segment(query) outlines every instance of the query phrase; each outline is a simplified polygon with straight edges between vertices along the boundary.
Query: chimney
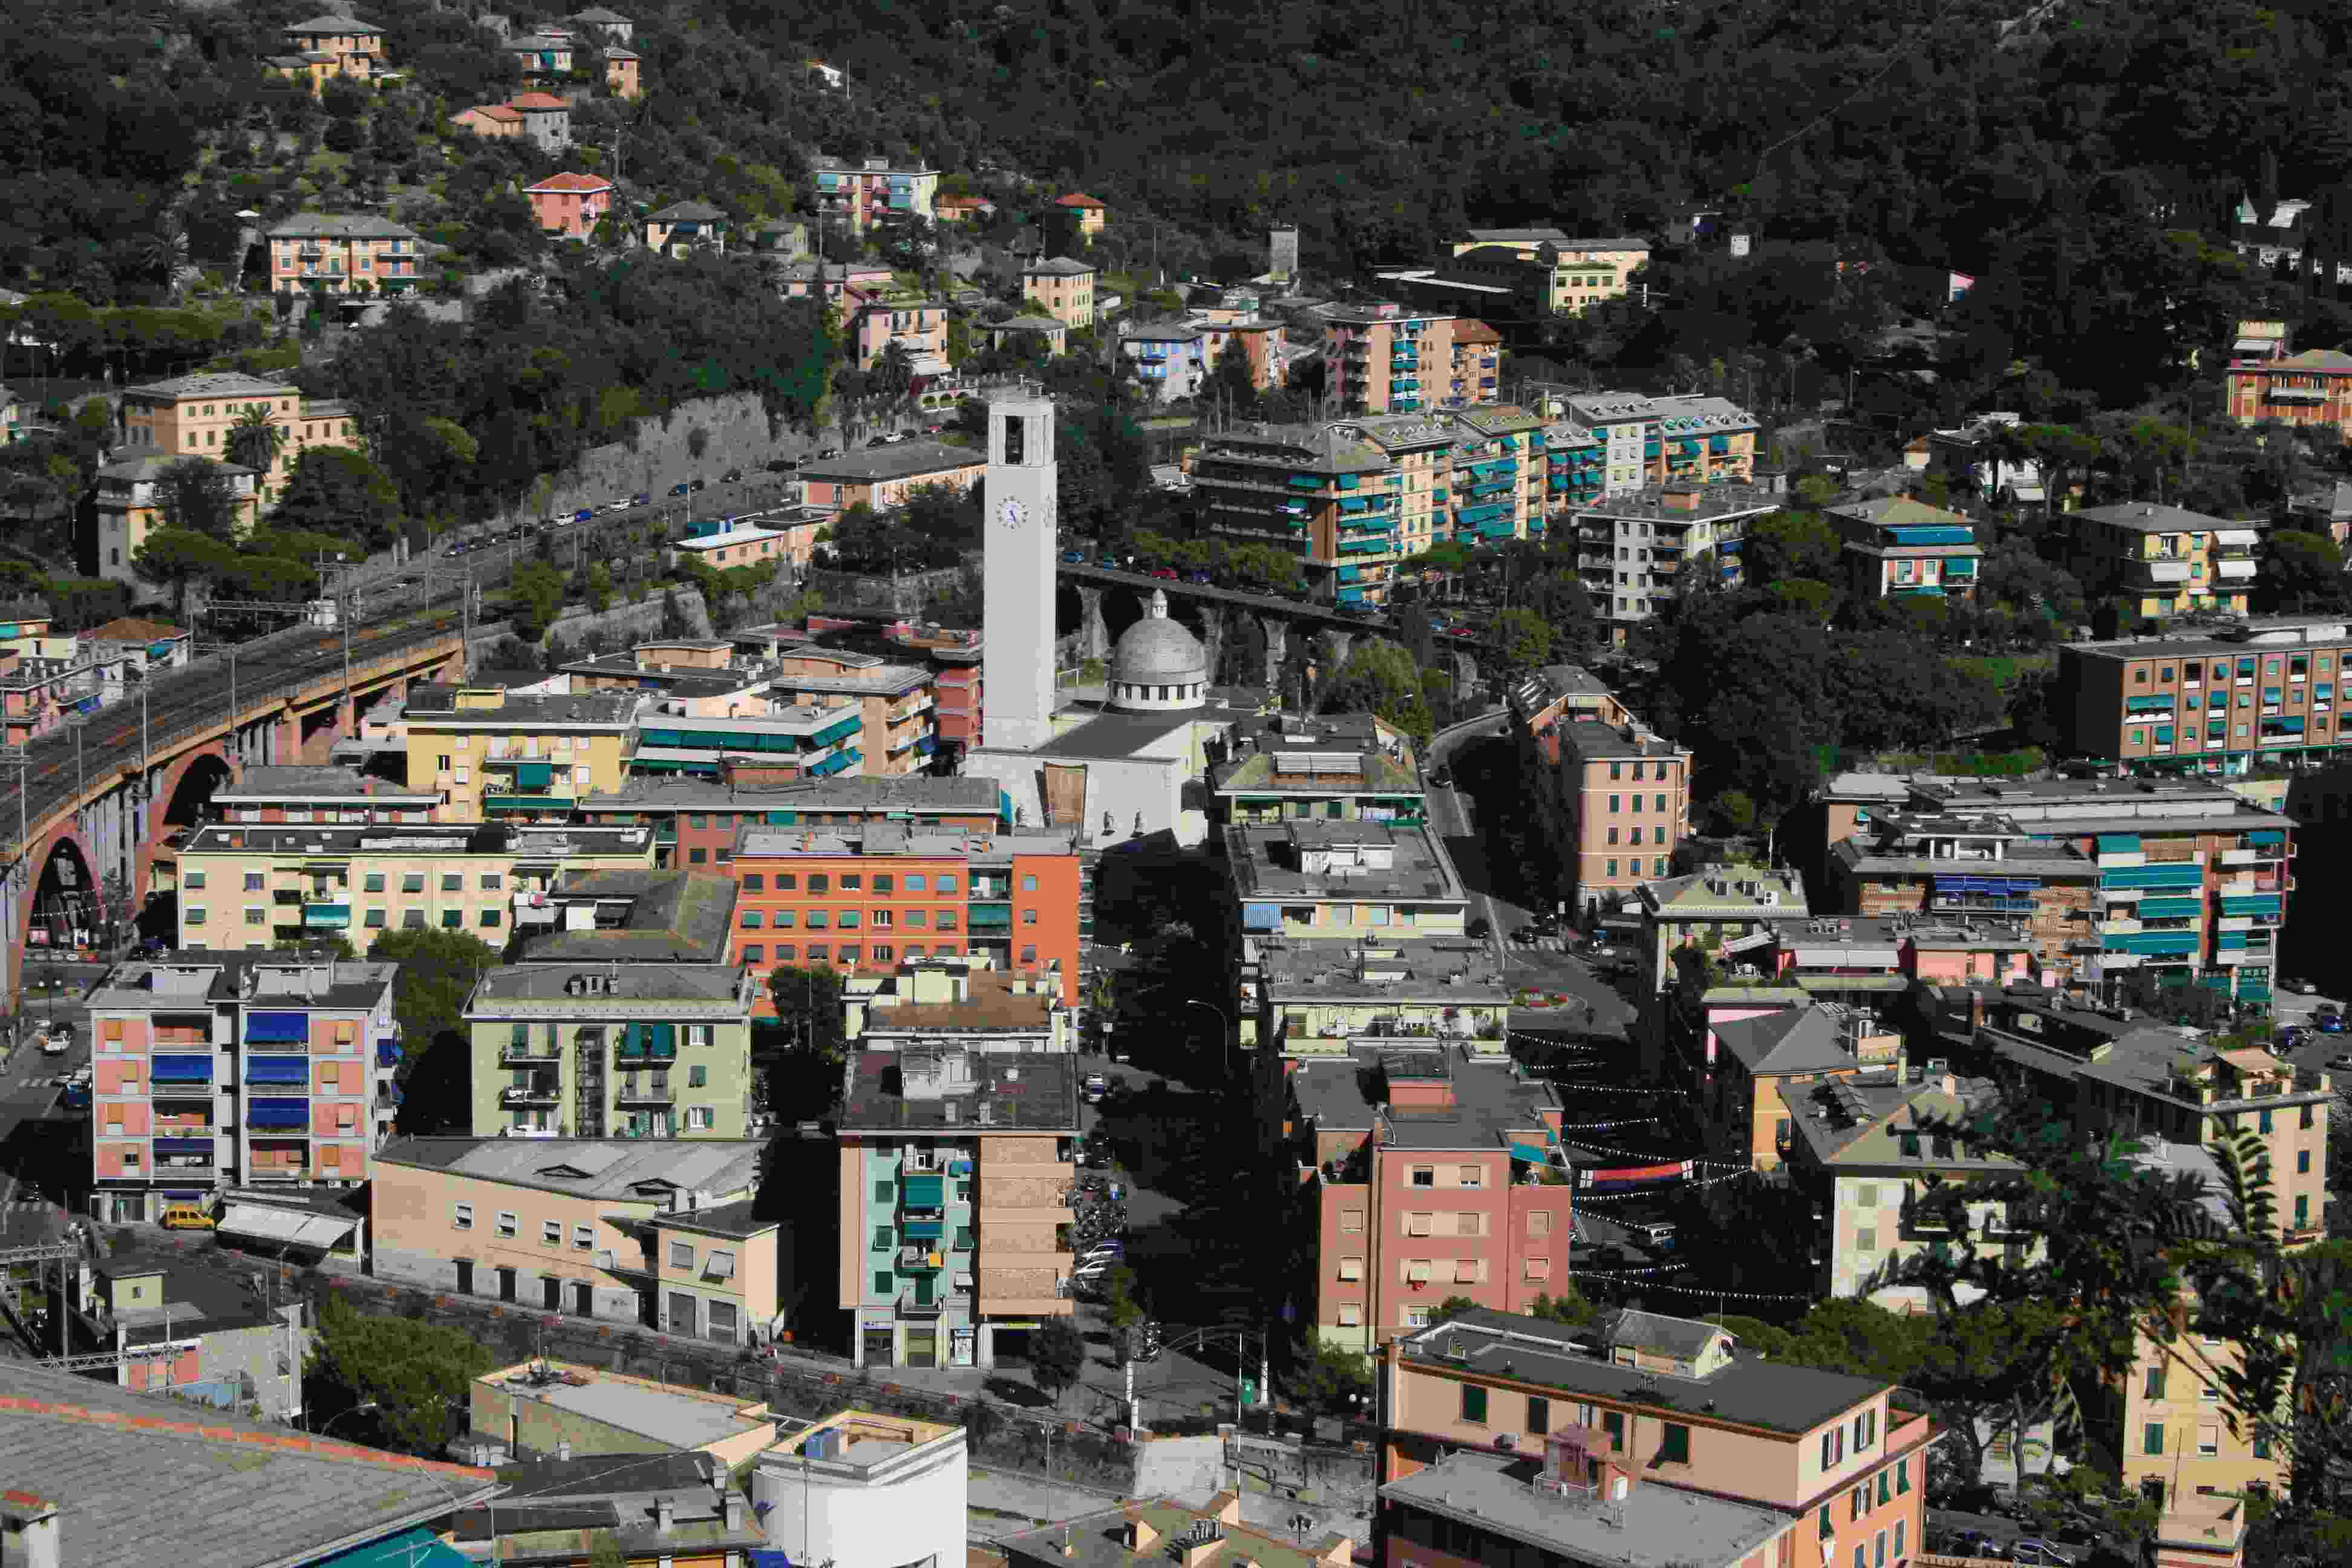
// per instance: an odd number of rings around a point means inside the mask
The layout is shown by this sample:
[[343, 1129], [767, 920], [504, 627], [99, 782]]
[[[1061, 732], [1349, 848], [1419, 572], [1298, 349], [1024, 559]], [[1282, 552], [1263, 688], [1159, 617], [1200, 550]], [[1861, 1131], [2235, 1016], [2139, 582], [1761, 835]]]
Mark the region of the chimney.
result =
[[558, 1461], [570, 1461], [573, 1456], [572, 1444], [569, 1438], [562, 1438], [556, 1445], [555, 1457]]
[[1126, 1545], [1129, 1552], [1139, 1553], [1150, 1551], [1160, 1540], [1158, 1531], [1147, 1521], [1139, 1519], [1130, 1521], [1126, 1533]]
[[730, 1490], [725, 1495], [723, 1501], [723, 1517], [725, 1528], [730, 1534], [741, 1531], [745, 1526], [745, 1497], [740, 1491]]
[[61, 1557], [58, 1503], [13, 1488], [0, 1494], [0, 1522], [5, 1522], [7, 1543], [6, 1560], [11, 1568], [58, 1568]]
[[664, 1535], [671, 1533], [675, 1525], [675, 1500], [667, 1493], [657, 1497], [656, 1507], [656, 1518], [657, 1532]]

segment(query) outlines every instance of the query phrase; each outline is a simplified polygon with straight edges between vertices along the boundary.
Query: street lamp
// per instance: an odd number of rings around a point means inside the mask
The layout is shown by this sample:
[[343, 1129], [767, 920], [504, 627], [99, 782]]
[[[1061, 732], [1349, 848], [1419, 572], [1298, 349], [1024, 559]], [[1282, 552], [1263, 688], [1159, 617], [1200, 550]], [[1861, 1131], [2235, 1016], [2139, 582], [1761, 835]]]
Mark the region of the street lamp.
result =
[[379, 1410], [380, 1406], [377, 1401], [368, 1400], [339, 1413], [328, 1420], [320, 1430], [318, 1435], [323, 1436], [331, 1435], [332, 1427], [336, 1423], [350, 1416]]
[[1224, 1047], [1224, 1064], [1229, 1078], [1232, 1072], [1231, 1052], [1234, 1026], [1224, 1009], [1215, 1004], [1198, 998], [1185, 998], [1185, 1005], [1202, 1007], [1211, 1011], [1218, 1016], [1224, 1032], [1223, 1037]]

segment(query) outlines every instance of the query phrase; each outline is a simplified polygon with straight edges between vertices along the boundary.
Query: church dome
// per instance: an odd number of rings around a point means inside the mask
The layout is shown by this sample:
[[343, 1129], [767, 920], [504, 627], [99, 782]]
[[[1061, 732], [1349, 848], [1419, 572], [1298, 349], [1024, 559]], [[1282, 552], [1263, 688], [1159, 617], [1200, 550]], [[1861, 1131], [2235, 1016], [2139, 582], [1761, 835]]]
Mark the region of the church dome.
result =
[[1165, 593], [1155, 589], [1145, 616], [1122, 635], [1113, 649], [1109, 668], [1110, 701], [1115, 708], [1135, 710], [1167, 710], [1199, 707], [1205, 701], [1209, 676], [1206, 655], [1199, 639], [1169, 616]]

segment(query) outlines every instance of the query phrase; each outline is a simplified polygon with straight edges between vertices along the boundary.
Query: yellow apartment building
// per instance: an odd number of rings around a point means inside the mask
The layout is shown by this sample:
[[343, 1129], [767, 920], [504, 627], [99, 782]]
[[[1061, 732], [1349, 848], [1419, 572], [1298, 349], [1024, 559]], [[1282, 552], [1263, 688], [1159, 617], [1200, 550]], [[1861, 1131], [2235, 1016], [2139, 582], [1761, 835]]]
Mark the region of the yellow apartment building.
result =
[[583, 797], [616, 791], [626, 774], [635, 742], [635, 713], [640, 696], [615, 692], [565, 695], [509, 693], [503, 689], [425, 684], [412, 687], [404, 709], [409, 788], [440, 793], [445, 819], [454, 821], [568, 819]]
[[778, 1221], [753, 1213], [765, 1144], [757, 1141], [639, 1142], [492, 1136], [408, 1138], [386, 1145], [373, 1172], [374, 1267], [378, 1276], [435, 1291], [503, 1301], [572, 1317], [655, 1327], [687, 1337], [747, 1345], [766, 1330], [777, 1312]]
[[1073, 329], [1089, 329], [1095, 322], [1095, 269], [1070, 258], [1052, 258], [1024, 266], [1023, 273], [1024, 297], [1046, 314]]
[[373, 215], [304, 213], [279, 222], [267, 232], [272, 290], [278, 295], [397, 294], [410, 291], [419, 285], [425, 265], [421, 238], [406, 226]]
[[2168, 505], [2134, 501], [2065, 513], [2072, 537], [2071, 565], [2088, 593], [2117, 596], [2131, 618], [2158, 618], [2195, 611], [2219, 611], [2238, 616], [2246, 615], [2261, 534], [2252, 523], [2236, 523]]
[[301, 451], [311, 446], [363, 447], [357, 416], [341, 402], [309, 399], [292, 385], [236, 373], [205, 373], [124, 389], [121, 408], [121, 437], [127, 447], [152, 447], [159, 453], [229, 459], [232, 432], [247, 411], [259, 410], [279, 434], [275, 458], [257, 475], [257, 498], [264, 510], [276, 500]]
[[[1394, 547], [1399, 559], [1410, 558], [1451, 537], [1451, 455], [1457, 432], [1443, 416], [1399, 414], [1357, 419], [1344, 427], [1345, 432], [1386, 455], [1393, 471], [1397, 530]], [[1376, 567], [1349, 563], [1339, 567], [1342, 587], [1349, 584], [1349, 564], [1378, 589], [1375, 597], [1384, 599], [1393, 567], [1385, 563]]]
[[[472, 1050], [476, 1136], [740, 1139], [751, 1135], [753, 1123], [751, 1019], [758, 987], [750, 971], [726, 963], [635, 962], [624, 952], [621, 963], [562, 957], [488, 970], [478, 980], [465, 1013]], [[550, 942], [562, 952], [564, 937]]]
[[565, 874], [651, 870], [654, 842], [648, 828], [484, 829], [471, 824], [211, 824], [197, 828], [180, 850], [179, 946], [217, 952], [267, 948], [307, 936], [340, 934], [363, 952], [382, 931], [427, 929], [462, 930], [498, 949], [544, 904]]
[[[172, 465], [186, 460], [187, 454], [136, 445], [120, 449], [97, 471], [95, 507], [97, 521], [99, 574], [109, 580], [131, 584], [138, 580], [132, 563], [151, 533], [163, 523], [158, 503], [160, 483]], [[219, 465], [236, 504], [236, 530], [241, 534], [250, 531], [257, 515], [260, 499], [254, 470], [238, 464], [223, 462]]]

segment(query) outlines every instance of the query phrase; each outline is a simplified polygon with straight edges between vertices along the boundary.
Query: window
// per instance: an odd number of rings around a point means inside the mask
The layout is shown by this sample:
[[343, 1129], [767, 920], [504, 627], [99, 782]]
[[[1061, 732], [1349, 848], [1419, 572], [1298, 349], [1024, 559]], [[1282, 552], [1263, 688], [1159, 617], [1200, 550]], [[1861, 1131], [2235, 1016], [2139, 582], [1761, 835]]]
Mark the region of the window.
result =
[[893, 1274], [887, 1271], [876, 1271], [871, 1276], [872, 1294], [886, 1297], [893, 1294]]
[[2271, 1439], [2266, 1431], [2257, 1431], [2252, 1437], [2252, 1452], [2254, 1458], [2266, 1460], [2272, 1458], [2272, 1447]]
[[259, 906], [247, 906], [244, 910], [244, 923], [248, 926], [261, 926], [267, 923], [266, 910]]
[[1343, 1234], [1360, 1234], [1364, 1227], [1365, 1211], [1359, 1209], [1342, 1210], [1340, 1229]]
[[2166, 1368], [2160, 1364], [2146, 1367], [2144, 1374], [2143, 1397], [2148, 1399], [2160, 1399], [2165, 1398]]
[[[908, 873], [905, 879], [907, 889], [910, 891], [920, 891], [926, 889], [926, 873]], [[877, 880], [877, 891], [885, 890]]]
[[1855, 1245], [1858, 1251], [1867, 1253], [1875, 1252], [1877, 1248], [1876, 1227], [1864, 1226], [1857, 1228]]
[[1882, 1468], [1877, 1479], [1877, 1501], [1879, 1506], [1885, 1506], [1892, 1500], [1892, 1473], [1887, 1469]]
[[1360, 1326], [1362, 1322], [1362, 1307], [1359, 1304], [1341, 1304], [1338, 1310], [1338, 1325], [1342, 1326]]
[[1364, 1261], [1363, 1257], [1345, 1257], [1340, 1259], [1338, 1277], [1342, 1280], [1358, 1281], [1363, 1278]]
[[1622, 1412], [1610, 1411], [1603, 1414], [1602, 1427], [1610, 1441], [1610, 1447], [1612, 1452], [1622, 1452], [1625, 1440], [1625, 1417]]
[[1025, 926], [1034, 926], [1037, 922], [1037, 911], [1033, 908], [1025, 908], [1021, 910], [1022, 924]]
[[193, 925], [202, 925], [206, 918], [205, 909], [202, 906], [189, 906], [184, 910], [187, 922]]
[[425, 889], [425, 879], [423, 873], [404, 873], [403, 879], [403, 893], [422, 893]]
[[244, 890], [252, 891], [262, 890], [265, 885], [265, 879], [262, 873], [248, 872], [244, 875]]
[[1819, 1540], [1827, 1541], [1832, 1539], [1834, 1531], [1831, 1508], [1825, 1505], [1819, 1510], [1817, 1532]]
[[441, 878], [441, 890], [445, 892], [457, 892], [462, 889], [462, 873], [444, 873]]
[[1466, 1424], [1485, 1425], [1487, 1419], [1488, 1391], [1481, 1386], [1465, 1384], [1461, 1387], [1461, 1420]]
[[502, 911], [495, 909], [486, 909], [479, 911], [479, 925], [484, 928], [495, 928], [500, 926]]
[[1622, 796], [1618, 795], [1610, 795], [1608, 810], [1613, 814], [1621, 810]]
[[1894, 1555], [1899, 1563], [1903, 1560], [1905, 1552], [1907, 1521], [1898, 1519], [1894, 1525]]
[[1412, 1237], [1427, 1237], [1433, 1235], [1433, 1215], [1428, 1213], [1409, 1213], [1404, 1215], [1403, 1234]]
[[1898, 1460], [1895, 1471], [1895, 1493], [1899, 1496], [1907, 1494], [1909, 1489], [1908, 1468], [1907, 1458]]
[[1873, 1563], [1874, 1568], [1885, 1568], [1887, 1540], [1887, 1533], [1883, 1530], [1875, 1533]]
[[1863, 1486], [1853, 1489], [1849, 1493], [1849, 1522], [1860, 1521], [1869, 1506], [1869, 1489], [1866, 1483]]
[[576, 1225], [572, 1230], [572, 1246], [577, 1250], [589, 1250], [593, 1248], [593, 1226], [586, 1225]]
[[2159, 1422], [2146, 1423], [2143, 1431], [2143, 1455], [2147, 1456], [2161, 1456], [2165, 1451], [2166, 1435], [2164, 1423]]
[[1526, 1429], [1530, 1436], [1543, 1436], [1549, 1433], [1549, 1400], [1541, 1396], [1528, 1395], [1527, 1402]]
[[199, 870], [191, 870], [186, 874], [185, 886], [192, 890], [203, 889], [205, 883], [205, 872]]
[[877, 1205], [890, 1205], [896, 1202], [895, 1184], [888, 1180], [877, 1180], [872, 1185], [872, 1202]]
[[496, 1235], [503, 1238], [513, 1238], [517, 1233], [519, 1223], [517, 1215], [512, 1211], [499, 1211], [495, 1217]]
[[752, 873], [745, 875], [742, 879], [743, 890], [750, 892], [760, 892], [764, 890], [764, 878], [762, 874]]
[[763, 912], [757, 910], [746, 910], [740, 914], [740, 928], [745, 930], [763, 930], [764, 922]]
[[562, 1242], [562, 1227], [560, 1222], [545, 1220], [542, 1224], [542, 1243], [548, 1246], [560, 1246]]
[[1690, 1428], [1685, 1424], [1664, 1423], [1661, 1441], [1655, 1462], [1687, 1464], [1690, 1460]]
[[668, 1248], [668, 1264], [672, 1269], [692, 1269], [695, 1247], [691, 1242], [672, 1240]]
[[454, 1227], [462, 1230], [469, 1230], [473, 1227], [474, 1216], [474, 1206], [471, 1203], [458, 1202], [454, 1206]]
[[479, 884], [482, 890], [501, 890], [503, 879], [501, 873], [481, 873]]
[[1411, 1185], [1416, 1188], [1431, 1188], [1434, 1186], [1435, 1174], [1433, 1166], [1416, 1166], [1412, 1168], [1410, 1177]]
[[1468, 1189], [1476, 1189], [1483, 1186], [1483, 1168], [1477, 1164], [1465, 1164], [1459, 1167], [1458, 1181], [1460, 1186]]
[[2220, 1431], [2218, 1425], [2200, 1425], [2198, 1429], [2197, 1448], [2200, 1457], [2218, 1457]]
[[2311, 1167], [2311, 1151], [2304, 1150], [2297, 1152], [2297, 1174], [2308, 1174]]
[[808, 890], [814, 894], [829, 892], [830, 889], [830, 875], [820, 873], [812, 873], [808, 879]]
[[742, 951], [742, 961], [748, 964], [760, 964], [764, 963], [764, 944], [747, 944]]

